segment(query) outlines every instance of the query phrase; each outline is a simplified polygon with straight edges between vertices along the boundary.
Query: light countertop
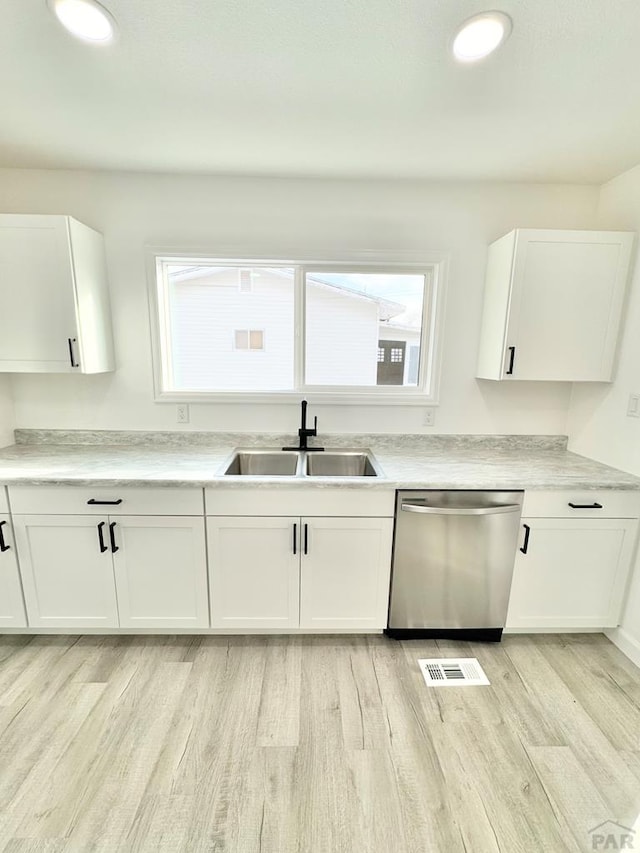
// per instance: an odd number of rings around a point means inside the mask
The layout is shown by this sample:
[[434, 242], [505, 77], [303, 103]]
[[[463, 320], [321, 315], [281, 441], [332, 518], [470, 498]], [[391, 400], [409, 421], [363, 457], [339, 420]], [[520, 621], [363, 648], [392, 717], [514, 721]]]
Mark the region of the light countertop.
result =
[[385, 476], [381, 478], [283, 477], [224, 477], [219, 471], [235, 446], [279, 447], [291, 442], [292, 436], [216, 433], [145, 433], [17, 431], [18, 444], [0, 450], [0, 485], [45, 485], [160, 486], [240, 488], [252, 487], [327, 488], [545, 489], [640, 489], [640, 478], [567, 451], [565, 437], [527, 436], [324, 436], [325, 448], [367, 447], [372, 450]]

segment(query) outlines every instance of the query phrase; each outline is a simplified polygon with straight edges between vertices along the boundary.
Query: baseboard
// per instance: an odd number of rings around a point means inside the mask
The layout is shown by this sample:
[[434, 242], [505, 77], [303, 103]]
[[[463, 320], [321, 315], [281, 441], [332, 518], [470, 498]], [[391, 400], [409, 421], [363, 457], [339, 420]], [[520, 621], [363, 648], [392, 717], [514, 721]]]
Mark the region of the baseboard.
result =
[[81, 636], [85, 635], [112, 636], [129, 636], [133, 635], [156, 636], [245, 636], [302, 636], [325, 635], [383, 635], [383, 629], [343, 628], [290, 629], [268, 628], [246, 628], [240, 629], [222, 628], [218, 629], [208, 628], [167, 628], [163, 629], [145, 628], [91, 628], [67, 627], [63, 628], [45, 627], [28, 627], [14, 628], [6, 627], [0, 629], [0, 635], [27, 635], [40, 636], [44, 635], [59, 636]]
[[599, 633], [604, 633], [605, 629], [601, 627], [552, 626], [554, 627], [505, 627], [503, 633], [512, 635], [521, 634], [566, 634]]
[[640, 668], [640, 641], [634, 637], [623, 628], [619, 627], [604, 631], [608, 639], [628, 657], [634, 664]]

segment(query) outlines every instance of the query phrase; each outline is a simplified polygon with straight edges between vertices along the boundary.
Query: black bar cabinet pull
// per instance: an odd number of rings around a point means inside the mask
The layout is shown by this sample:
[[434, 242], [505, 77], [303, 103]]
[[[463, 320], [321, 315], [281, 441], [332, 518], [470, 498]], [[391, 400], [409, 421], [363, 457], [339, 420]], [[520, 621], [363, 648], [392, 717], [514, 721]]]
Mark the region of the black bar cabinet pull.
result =
[[115, 535], [114, 530], [117, 522], [111, 522], [109, 525], [109, 532], [111, 548], [112, 553], [116, 553], [120, 548], [116, 545], [115, 539]]
[[599, 503], [595, 502], [591, 504], [575, 504], [569, 501], [568, 506], [574, 509], [601, 509], [604, 507]]
[[525, 530], [525, 534], [523, 546], [519, 549], [523, 554], [527, 554], [530, 534], [530, 526], [526, 524], [522, 524]]
[[8, 522], [4, 521], [0, 521], [0, 552], [4, 553], [10, 549], [10, 546], [5, 543], [2, 527]]
[[123, 500], [119, 499], [111, 501], [107, 500], [97, 500], [92, 498], [87, 501], [87, 505], [111, 505], [116, 506], [122, 504]]
[[293, 554], [296, 555], [297, 553], [297, 523], [294, 523], [293, 528]]
[[105, 522], [100, 522], [97, 526], [99, 543], [100, 553], [105, 553], [108, 549], [104, 541], [103, 529], [105, 525]]
[[79, 366], [79, 365], [75, 360], [73, 345], [76, 341], [76, 338], [68, 338], [68, 342], [69, 354], [71, 366], [75, 368]]
[[512, 375], [514, 370], [514, 366], [515, 356], [516, 347], [510, 346], [508, 349], [510, 354], [509, 359], [509, 366], [505, 373], [508, 375]]
[[305, 522], [304, 527], [304, 554], [307, 555], [308, 551], [308, 526]]

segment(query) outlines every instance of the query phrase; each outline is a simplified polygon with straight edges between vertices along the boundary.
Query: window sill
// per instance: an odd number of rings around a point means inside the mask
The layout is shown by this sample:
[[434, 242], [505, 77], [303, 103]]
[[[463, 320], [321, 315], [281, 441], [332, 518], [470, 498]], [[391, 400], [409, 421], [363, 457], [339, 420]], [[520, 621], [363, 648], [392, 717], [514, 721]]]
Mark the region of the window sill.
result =
[[303, 398], [316, 405], [384, 406], [436, 406], [440, 404], [434, 397], [419, 391], [400, 393], [376, 393], [298, 390], [298, 391], [264, 392], [164, 392], [156, 395], [155, 402], [159, 403], [206, 404], [289, 404], [297, 405]]

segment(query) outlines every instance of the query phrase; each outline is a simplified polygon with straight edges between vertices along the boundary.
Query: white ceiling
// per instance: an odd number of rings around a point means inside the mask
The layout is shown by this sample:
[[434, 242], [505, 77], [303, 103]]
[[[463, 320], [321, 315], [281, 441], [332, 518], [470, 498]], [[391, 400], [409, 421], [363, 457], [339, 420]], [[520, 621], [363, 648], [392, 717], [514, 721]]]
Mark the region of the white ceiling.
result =
[[[625, 0], [497, 0], [375, 0], [103, 0], [119, 24], [119, 38], [110, 46], [93, 47], [70, 37], [50, 14], [45, 0], [1, 0], [0, 15], [0, 166], [144, 170], [199, 173], [601, 182], [640, 162], [640, 2]], [[450, 57], [450, 41], [457, 25], [472, 14], [494, 6], [508, 12], [514, 20], [513, 34], [502, 50], [475, 66], [459, 66]]]

